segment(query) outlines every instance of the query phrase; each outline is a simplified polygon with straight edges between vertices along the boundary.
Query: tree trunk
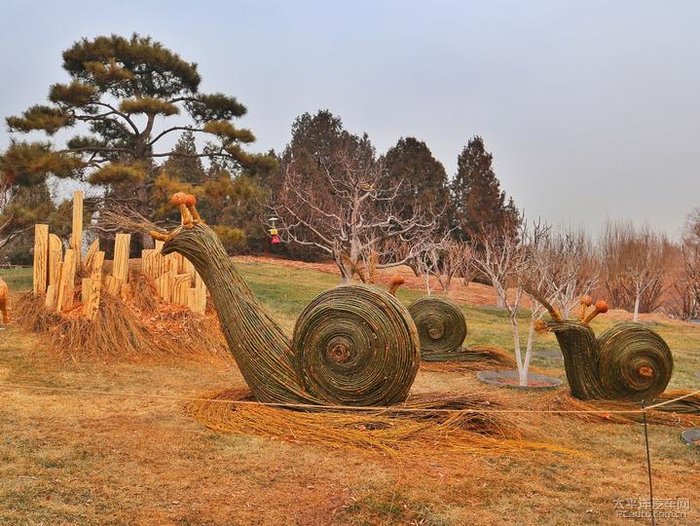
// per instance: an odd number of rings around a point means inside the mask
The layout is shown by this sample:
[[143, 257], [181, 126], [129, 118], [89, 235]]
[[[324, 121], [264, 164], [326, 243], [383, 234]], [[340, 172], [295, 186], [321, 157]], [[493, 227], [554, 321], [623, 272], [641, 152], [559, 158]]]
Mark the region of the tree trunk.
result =
[[341, 277], [340, 282], [341, 285], [348, 285], [352, 282], [353, 272], [352, 265], [344, 259], [340, 258], [335, 260], [339, 268]]
[[636, 295], [635, 299], [633, 317], [633, 321], [636, 322], [638, 321], [639, 315], [640, 302], [641, 294], [638, 292]]
[[535, 319], [532, 319], [529, 327], [528, 336], [526, 347], [526, 351], [523, 366], [521, 371], [519, 371], [519, 382], [520, 386], [526, 386], [528, 383], [528, 374], [531, 357], [532, 353], [532, 349], [535, 336]]
[[513, 333], [514, 345], [516, 360], [519, 376], [519, 385], [526, 385], [527, 377], [527, 373], [524, 368], [521, 351], [520, 342], [520, 338], [517, 319], [512, 313], [510, 319]]

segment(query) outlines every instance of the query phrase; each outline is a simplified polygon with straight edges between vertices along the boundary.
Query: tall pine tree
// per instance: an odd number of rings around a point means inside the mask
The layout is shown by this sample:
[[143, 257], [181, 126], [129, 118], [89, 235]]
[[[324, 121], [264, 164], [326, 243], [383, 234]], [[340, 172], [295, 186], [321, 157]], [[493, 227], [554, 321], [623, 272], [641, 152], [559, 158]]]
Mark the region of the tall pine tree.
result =
[[[232, 170], [268, 161], [267, 157], [248, 153], [243, 148], [256, 139], [249, 130], [235, 126], [234, 121], [246, 114], [246, 108], [233, 97], [220, 93], [205, 94], [199, 91], [200, 77], [196, 64], [185, 61], [177, 54], [150, 38], [135, 34], [130, 38], [113, 35], [79, 40], [63, 53], [63, 67], [69, 76], [69, 83], [52, 85], [49, 90], [49, 104], [33, 105], [21, 114], [5, 119], [10, 131], [20, 133], [42, 131], [51, 139], [61, 130], [73, 134], [66, 141], [50, 140], [45, 143], [12, 143], [3, 157], [6, 170], [15, 175], [29, 171], [37, 181], [49, 174], [68, 177], [81, 177], [104, 188], [107, 202], [128, 204], [147, 216], [152, 214], [151, 200], [158, 160], [171, 157], [173, 153], [167, 146], [167, 138], [184, 130], [195, 132], [208, 141], [205, 150], [196, 156], [225, 163]], [[150, 237], [143, 235], [142, 242], [151, 244]]]
[[485, 149], [483, 138], [476, 136], [471, 139], [458, 157], [458, 168], [457, 173], [451, 185], [453, 204], [453, 225], [456, 229], [457, 235], [463, 240], [473, 238], [490, 228], [512, 227], [514, 232], [520, 221], [520, 215], [512, 199], [506, 200], [505, 192], [500, 189], [500, 184], [492, 168], [493, 155]]
[[[399, 185], [399, 193], [393, 203], [393, 207], [400, 215], [401, 219], [411, 218], [419, 209], [436, 213], [445, 211], [449, 205], [449, 191], [446, 172], [442, 164], [433, 157], [432, 153], [426, 144], [413, 137], [400, 138], [396, 145], [389, 149], [382, 159], [386, 173], [387, 188], [393, 188]], [[447, 214], [443, 214], [447, 226]]]

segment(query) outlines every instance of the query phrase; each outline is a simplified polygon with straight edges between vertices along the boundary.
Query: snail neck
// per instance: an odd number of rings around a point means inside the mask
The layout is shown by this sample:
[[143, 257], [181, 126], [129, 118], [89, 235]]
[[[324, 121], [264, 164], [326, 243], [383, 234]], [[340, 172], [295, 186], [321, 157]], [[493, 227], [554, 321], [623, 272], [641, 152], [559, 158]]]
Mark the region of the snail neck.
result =
[[164, 246], [164, 252], [179, 252], [191, 262], [208, 288], [224, 334], [230, 350], [243, 376], [258, 401], [275, 402], [295, 400], [299, 402], [313, 402], [302, 388], [295, 366], [294, 354], [290, 339], [258, 300], [239, 272], [214, 232], [205, 225], [198, 225], [187, 231], [181, 231]]
[[557, 339], [564, 358], [566, 375], [573, 396], [581, 400], [602, 399], [606, 398], [599, 374], [599, 351], [595, 336], [591, 328], [578, 322], [569, 321], [551, 322], [549, 326]]

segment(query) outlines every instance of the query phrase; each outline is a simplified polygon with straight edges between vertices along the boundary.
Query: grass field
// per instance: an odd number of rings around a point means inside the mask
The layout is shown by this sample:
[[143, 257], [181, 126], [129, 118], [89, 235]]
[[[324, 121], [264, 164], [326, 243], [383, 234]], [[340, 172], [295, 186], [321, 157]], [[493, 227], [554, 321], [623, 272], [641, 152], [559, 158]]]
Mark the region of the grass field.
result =
[[[553, 417], [541, 430], [548, 440], [576, 450], [576, 454], [535, 453], [439, 455], [429, 450], [423, 455], [396, 459], [371, 451], [360, 453], [250, 435], [228, 435], [208, 430], [184, 414], [182, 401], [152, 396], [188, 397], [244, 384], [232, 360], [124, 363], [58, 362], [49, 351], [50, 344], [11, 325], [0, 336], [0, 524], [172, 524], [177, 525], [282, 524], [431, 524], [624, 524], [641, 522], [617, 516], [618, 511], [633, 511], [627, 499], [647, 498], [647, 477], [641, 425], [590, 424]], [[661, 520], [658, 524], [700, 524], [700, 453], [681, 444], [679, 427], [655, 426], [649, 428], [656, 499], [690, 499], [685, 516]], [[317, 293], [337, 284], [337, 276], [306, 269], [247, 263], [239, 266], [257, 294], [289, 331], [304, 305]], [[700, 326], [655, 320], [652, 327], [668, 340], [677, 363], [670, 387], [687, 389], [700, 388]], [[509, 348], [510, 334], [504, 313], [492, 307], [463, 307], [469, 324], [468, 344], [486, 344]], [[460, 391], [485, 387], [477, 383], [474, 371], [420, 370], [414, 389], [421, 391]], [[31, 287], [31, 269], [0, 271], [13, 290]], [[548, 374], [564, 378], [561, 362], [537, 359], [533, 364]], [[537, 339], [539, 349], [556, 348], [555, 338], [548, 334]], [[420, 291], [402, 290], [398, 296], [407, 303], [421, 295]], [[597, 332], [614, 323], [600, 316], [593, 324]], [[19, 386], [53, 386], [57, 391], [34, 390]], [[522, 393], [524, 401], [537, 395]]]

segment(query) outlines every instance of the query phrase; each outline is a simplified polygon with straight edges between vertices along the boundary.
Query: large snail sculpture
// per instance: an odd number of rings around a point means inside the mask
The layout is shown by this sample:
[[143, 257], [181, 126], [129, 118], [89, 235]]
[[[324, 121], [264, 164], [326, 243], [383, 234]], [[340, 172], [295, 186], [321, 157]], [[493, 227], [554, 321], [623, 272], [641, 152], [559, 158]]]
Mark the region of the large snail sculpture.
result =
[[226, 340], [244, 378], [258, 401], [269, 402], [332, 405], [391, 405], [405, 400], [416, 376], [420, 360], [420, 344], [417, 330], [409, 312], [393, 295], [377, 288], [358, 285], [338, 287], [322, 293], [312, 300], [299, 316], [291, 340], [284, 332], [254, 295], [226, 253], [217, 236], [201, 219], [196, 209], [194, 196], [177, 193], [170, 202], [180, 206], [182, 225], [168, 233], [152, 231], [151, 236], [164, 242], [162, 254], [180, 253], [192, 263], [209, 289]]
[[598, 315], [607, 312], [608, 306], [605, 301], [597, 301], [588, 315], [587, 310], [593, 303], [591, 296], [582, 296], [579, 320], [566, 320], [540, 295], [533, 291], [528, 291], [548, 309], [552, 319], [540, 325], [540, 330], [553, 332], [557, 339], [563, 355], [567, 379], [573, 396], [583, 400], [625, 400], [632, 401], [651, 400], [665, 390], [671, 378], [673, 367], [673, 357], [668, 345], [656, 332], [638, 323], [628, 322], [619, 323], [596, 337], [589, 325], [590, 321]]

